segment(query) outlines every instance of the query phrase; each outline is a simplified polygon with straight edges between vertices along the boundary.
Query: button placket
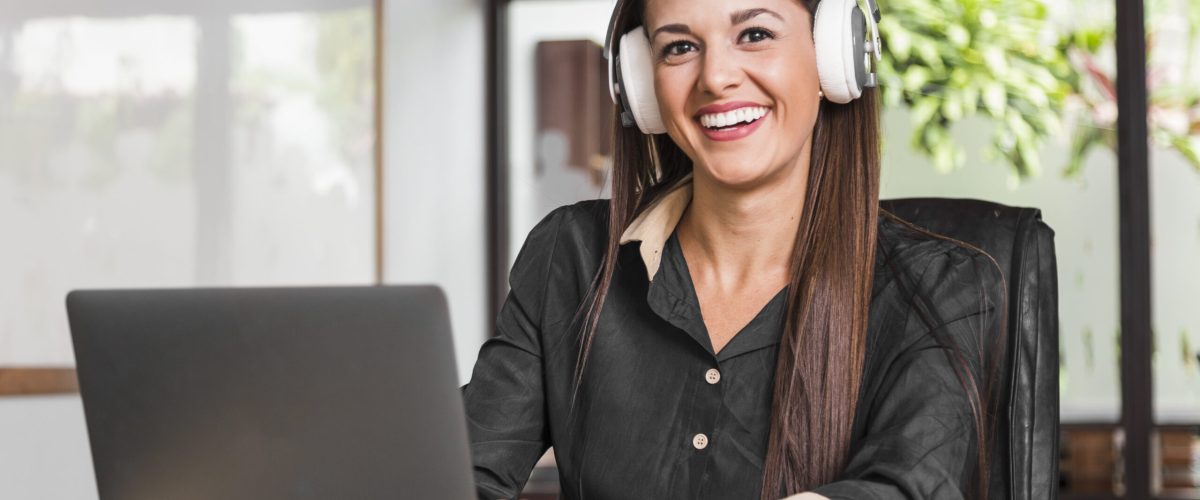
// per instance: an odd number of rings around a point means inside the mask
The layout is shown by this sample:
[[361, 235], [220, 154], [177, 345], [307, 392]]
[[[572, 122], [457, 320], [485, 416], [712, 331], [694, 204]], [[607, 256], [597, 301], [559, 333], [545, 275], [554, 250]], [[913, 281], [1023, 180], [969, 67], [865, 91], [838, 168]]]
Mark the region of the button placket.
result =
[[[709, 445], [709, 438], [707, 434], [703, 433], [697, 433], [692, 436], [692, 445], [695, 450], [703, 450]], [[709, 385], [715, 385], [720, 379], [720, 372], [715, 368], [709, 368], [704, 375], [705, 382]]]

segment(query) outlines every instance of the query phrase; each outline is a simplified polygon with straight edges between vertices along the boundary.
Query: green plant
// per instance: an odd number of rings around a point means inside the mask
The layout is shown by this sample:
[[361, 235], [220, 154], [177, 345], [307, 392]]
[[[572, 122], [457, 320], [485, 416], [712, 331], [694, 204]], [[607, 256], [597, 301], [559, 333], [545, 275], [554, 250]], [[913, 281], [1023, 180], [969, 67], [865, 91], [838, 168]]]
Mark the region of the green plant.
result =
[[[990, 146], [983, 152], [986, 159], [1002, 158], [1021, 179], [1040, 173], [1038, 150], [1046, 139], [1068, 129], [1071, 134], [1070, 154], [1063, 174], [1077, 175], [1090, 148], [1100, 145], [1115, 150], [1117, 108], [1114, 74], [1097, 62], [1113, 60], [1114, 20], [1105, 19], [1095, 26], [1055, 27], [1047, 18], [1046, 0], [897, 0], [890, 2], [880, 26], [885, 50], [878, 70], [885, 106], [907, 106], [911, 111], [913, 148], [930, 157], [936, 169], [945, 172], [961, 167], [965, 160], [964, 151], [950, 138], [949, 127], [967, 116], [982, 113], [995, 123]], [[1200, 172], [1200, 86], [1193, 83], [1194, 48], [1200, 36], [1200, 1], [1146, 0], [1149, 92], [1148, 121], [1151, 139], [1159, 146], [1176, 150]], [[1181, 50], [1156, 50], [1156, 44], [1168, 30], [1183, 31]], [[1082, 12], [1092, 4], [1073, 0], [1071, 8]], [[1064, 117], [1071, 125], [1063, 127]]]
[[965, 161], [964, 151], [950, 139], [949, 126], [979, 112], [991, 117], [995, 123], [990, 147], [984, 152], [986, 158], [1002, 157], [1022, 179], [1041, 171], [1037, 151], [1046, 138], [1061, 131], [1060, 113], [1071, 90], [1065, 78], [1073, 71], [1064, 53], [1046, 48], [1054, 42], [1043, 0], [900, 0], [889, 3], [887, 13], [879, 25], [886, 51], [879, 67], [880, 84], [885, 106], [905, 105], [911, 109], [913, 127], [912, 146], [930, 157], [938, 171], [946, 172], [960, 167]]
[[1079, 27], [1062, 35], [1056, 47], [1061, 52], [1069, 55], [1076, 70], [1067, 75], [1066, 80], [1072, 89], [1072, 95], [1067, 99], [1077, 104], [1080, 110], [1075, 113], [1077, 121], [1071, 131], [1072, 135], [1069, 160], [1064, 170], [1064, 175], [1073, 176], [1081, 171], [1084, 158], [1090, 148], [1096, 145], [1103, 145], [1115, 151], [1117, 142], [1115, 124], [1117, 116], [1116, 88], [1111, 76], [1097, 64], [1097, 55], [1103, 50], [1111, 50], [1115, 26], [1111, 23], [1105, 23], [1097, 26]]

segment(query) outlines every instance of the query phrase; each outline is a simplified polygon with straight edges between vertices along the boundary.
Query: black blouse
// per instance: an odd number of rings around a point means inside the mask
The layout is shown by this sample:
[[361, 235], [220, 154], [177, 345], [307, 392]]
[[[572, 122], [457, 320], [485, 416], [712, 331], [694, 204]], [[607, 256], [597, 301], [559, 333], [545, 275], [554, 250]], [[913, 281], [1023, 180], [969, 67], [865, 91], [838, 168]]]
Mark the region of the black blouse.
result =
[[[470, 382], [462, 387], [479, 498], [516, 498], [537, 460], [553, 445], [564, 499], [758, 499], [768, 435], [772, 384], [786, 303], [785, 287], [715, 355], [703, 321], [696, 293], [674, 229], [691, 193], [686, 183], [637, 218], [623, 237], [616, 272], [594, 338], [573, 413], [569, 413], [582, 316], [574, 316], [600, 263], [607, 232], [608, 200], [591, 200], [555, 209], [531, 230], [510, 272], [510, 290], [497, 318], [496, 334], [482, 345]], [[946, 241], [925, 236], [881, 215], [864, 373], [848, 466], [838, 481], [811, 490], [828, 498], [879, 499], [954, 499], [974, 496], [967, 486], [975, 461], [974, 421], [961, 384], [946, 353], [933, 338], [928, 321], [914, 311], [909, 295], [917, 289], [936, 306], [937, 326], [969, 354], [977, 354], [979, 333], [996, 331], [1002, 297], [1000, 272], [985, 255]]]

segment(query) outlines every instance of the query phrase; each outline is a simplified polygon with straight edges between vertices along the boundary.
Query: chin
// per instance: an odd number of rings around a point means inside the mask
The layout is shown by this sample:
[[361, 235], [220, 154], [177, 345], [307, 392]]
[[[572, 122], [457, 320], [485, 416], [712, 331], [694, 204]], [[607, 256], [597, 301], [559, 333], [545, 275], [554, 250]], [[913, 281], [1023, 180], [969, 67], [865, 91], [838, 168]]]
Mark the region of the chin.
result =
[[769, 177], [771, 170], [764, 165], [747, 165], [743, 163], [723, 162], [715, 162], [703, 167], [709, 176], [720, 184], [730, 187], [747, 186], [755, 185]]

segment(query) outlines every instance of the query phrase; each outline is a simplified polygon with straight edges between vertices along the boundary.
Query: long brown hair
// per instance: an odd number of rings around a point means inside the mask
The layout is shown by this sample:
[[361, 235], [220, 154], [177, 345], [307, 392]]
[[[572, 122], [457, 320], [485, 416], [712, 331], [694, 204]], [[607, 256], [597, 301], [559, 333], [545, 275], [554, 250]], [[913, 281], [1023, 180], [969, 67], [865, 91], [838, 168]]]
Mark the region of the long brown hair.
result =
[[[792, 253], [784, 331], [779, 347], [774, 380], [770, 430], [762, 480], [762, 500], [774, 499], [835, 481], [846, 465], [862, 378], [879, 215], [880, 141], [878, 90], [866, 87], [861, 97], [845, 105], [821, 101], [814, 129], [805, 203]], [[607, 240], [601, 264], [591, 284], [591, 291], [576, 315], [586, 312], [574, 380], [577, 391], [617, 260], [620, 236], [632, 220], [692, 170], [692, 162], [667, 134], [644, 135], [635, 127], [621, 127], [618, 107], [614, 105], [612, 186]], [[619, 1], [614, 27], [615, 38], [643, 23], [644, 0]], [[820, 0], [800, 0], [812, 16]], [[978, 429], [983, 429], [983, 412], [975, 412]]]

